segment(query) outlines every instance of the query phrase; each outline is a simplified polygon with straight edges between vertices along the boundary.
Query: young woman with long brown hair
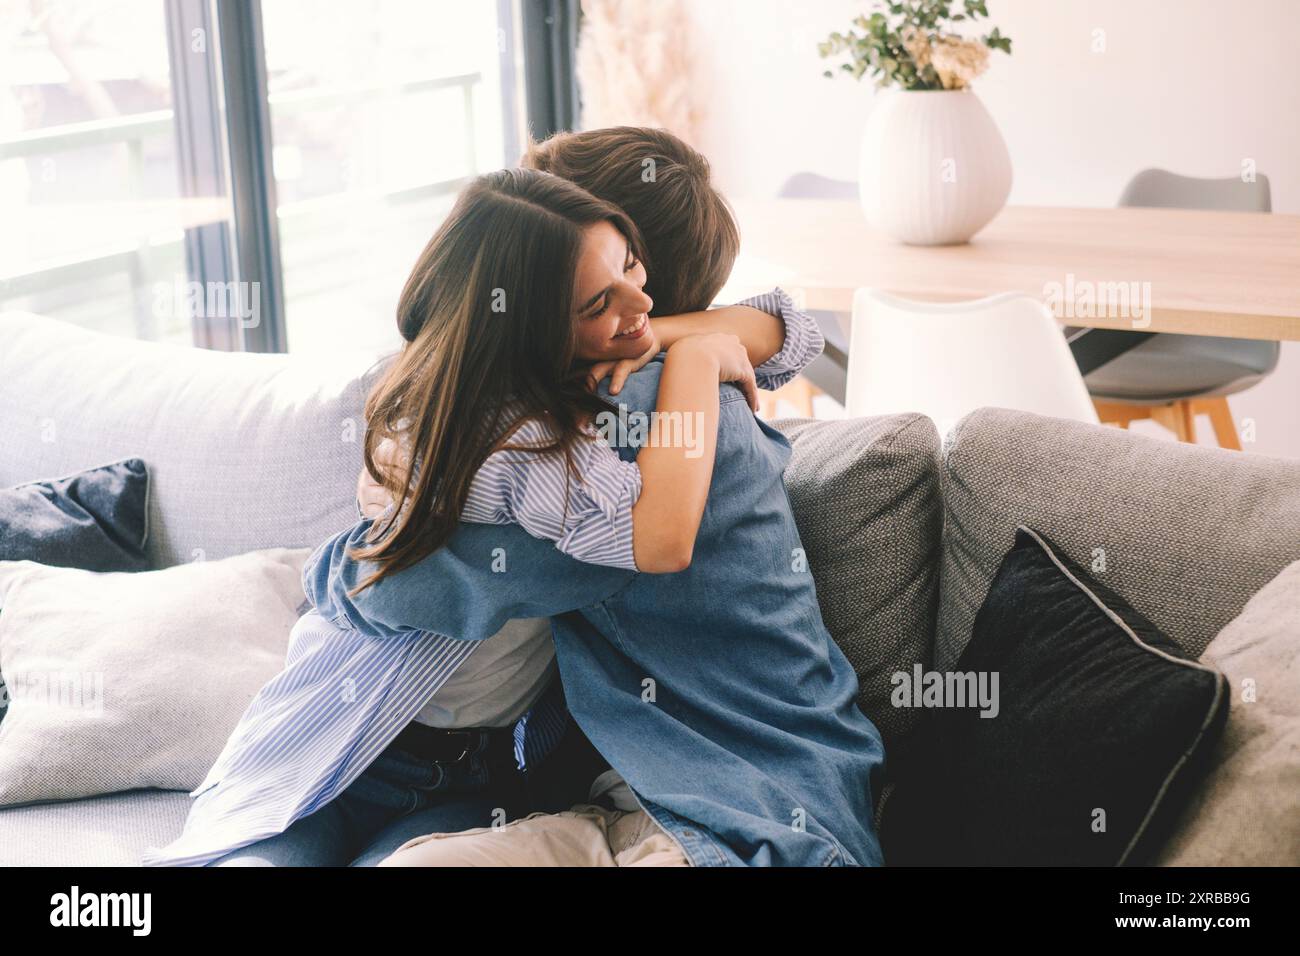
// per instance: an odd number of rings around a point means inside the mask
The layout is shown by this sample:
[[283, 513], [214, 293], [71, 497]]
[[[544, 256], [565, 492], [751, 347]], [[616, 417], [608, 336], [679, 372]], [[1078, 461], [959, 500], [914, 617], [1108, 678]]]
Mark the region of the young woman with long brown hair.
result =
[[[652, 343], [644, 254], [636, 227], [622, 212], [563, 179], [527, 169], [505, 169], [479, 178], [467, 189], [419, 258], [398, 302], [399, 325], [410, 341], [367, 401], [366, 468], [381, 477], [396, 506], [374, 524], [371, 545], [354, 556], [377, 564], [376, 578], [399, 571], [439, 548], [461, 520], [520, 524], [537, 536], [555, 539], [562, 550], [582, 559], [651, 572], [675, 572], [688, 565], [712, 472], [720, 381], [736, 382], [753, 401], [756, 380], [741, 340], [723, 333], [686, 336], [668, 347], [658, 410], [665, 420], [704, 421], [694, 443], [647, 446], [636, 462], [625, 462], [593, 433], [596, 416], [612, 407], [591, 390], [586, 368], [597, 362], [634, 361], [646, 356]], [[397, 468], [376, 461], [376, 451], [385, 441], [408, 452]]]

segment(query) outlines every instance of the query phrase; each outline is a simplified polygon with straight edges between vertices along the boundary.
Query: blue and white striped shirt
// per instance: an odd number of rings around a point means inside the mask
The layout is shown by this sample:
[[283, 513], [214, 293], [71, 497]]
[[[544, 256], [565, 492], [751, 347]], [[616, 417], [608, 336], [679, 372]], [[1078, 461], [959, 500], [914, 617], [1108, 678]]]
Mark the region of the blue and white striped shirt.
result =
[[[372, 639], [309, 612], [293, 628], [284, 670], [259, 691], [204, 780], [189, 796], [195, 797], [183, 833], [167, 847], [146, 849], [143, 865], [202, 865], [238, 848], [275, 835], [326, 804], [347, 788], [413, 719], [425, 703], [447, 684], [479, 643], [423, 633], [398, 639]], [[533, 475], [516, 478], [518, 463], [507, 456], [500, 463], [500, 476], [485, 475], [473, 514], [494, 515], [492, 522], [517, 521], [536, 536], [550, 538], [574, 556], [615, 558], [621, 552], [620, 522], [626, 520], [629, 556], [631, 511], [640, 483], [605, 458], [624, 465], [608, 446], [593, 443], [587, 451], [585, 505], [572, 520], [554, 510], [556, 498], [536, 493], [547, 482]], [[821, 351], [822, 338], [813, 318], [795, 310], [789, 296], [779, 290], [742, 302], [783, 318], [787, 332], [782, 350], [754, 371], [761, 386], [775, 389], [796, 375]], [[514, 727], [516, 758], [522, 768], [540, 761], [560, 737], [566, 721], [558, 682]]]

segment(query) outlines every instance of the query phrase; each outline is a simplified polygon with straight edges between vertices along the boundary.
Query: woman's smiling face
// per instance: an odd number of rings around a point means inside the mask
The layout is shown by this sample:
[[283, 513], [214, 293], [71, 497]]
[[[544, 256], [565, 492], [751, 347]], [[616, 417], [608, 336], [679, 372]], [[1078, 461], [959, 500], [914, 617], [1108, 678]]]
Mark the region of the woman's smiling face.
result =
[[648, 313], [654, 302], [642, 291], [647, 278], [644, 265], [635, 257], [625, 236], [611, 222], [603, 221], [586, 228], [575, 278], [574, 300], [578, 358], [590, 362], [639, 357], [650, 344]]

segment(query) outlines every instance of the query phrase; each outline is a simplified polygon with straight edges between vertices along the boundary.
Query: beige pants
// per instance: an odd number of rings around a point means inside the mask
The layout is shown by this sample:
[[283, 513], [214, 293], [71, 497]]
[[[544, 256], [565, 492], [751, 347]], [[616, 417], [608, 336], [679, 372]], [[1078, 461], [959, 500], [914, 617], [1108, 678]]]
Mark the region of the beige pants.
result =
[[481, 828], [455, 833], [435, 833], [411, 839], [378, 864], [382, 866], [485, 867], [526, 867], [689, 866], [677, 844], [642, 810], [629, 811], [609, 810], [596, 805], [580, 805], [559, 814], [535, 813], [500, 827]]

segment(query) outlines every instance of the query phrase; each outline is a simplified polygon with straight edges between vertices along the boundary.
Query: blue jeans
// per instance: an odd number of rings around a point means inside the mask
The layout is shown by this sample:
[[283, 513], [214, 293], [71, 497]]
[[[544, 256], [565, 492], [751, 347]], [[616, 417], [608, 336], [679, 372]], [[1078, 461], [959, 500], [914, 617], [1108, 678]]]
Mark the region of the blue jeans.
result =
[[284, 832], [233, 851], [207, 864], [211, 866], [374, 866], [411, 838], [435, 832], [455, 832], [504, 822], [533, 811], [558, 812], [586, 799], [591, 780], [607, 766], [571, 720], [563, 739], [536, 770], [526, 775], [518, 773], [512, 758], [490, 757], [485, 736], [481, 736], [477, 748], [458, 763], [437, 764], [392, 744], [341, 794], [323, 807], [291, 824]]

